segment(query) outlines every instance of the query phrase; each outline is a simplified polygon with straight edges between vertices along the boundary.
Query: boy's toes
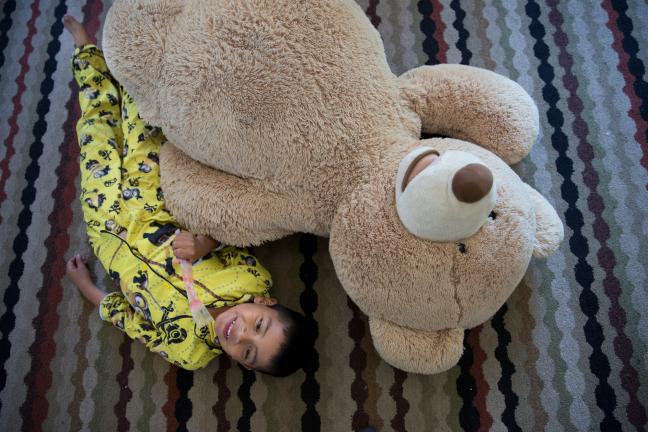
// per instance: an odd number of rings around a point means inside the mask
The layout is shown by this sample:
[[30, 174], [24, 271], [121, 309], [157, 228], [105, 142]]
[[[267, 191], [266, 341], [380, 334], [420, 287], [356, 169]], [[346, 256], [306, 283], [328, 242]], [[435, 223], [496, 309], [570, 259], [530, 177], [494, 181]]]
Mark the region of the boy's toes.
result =
[[66, 29], [70, 32], [74, 39], [76, 46], [81, 46], [86, 44], [91, 43], [91, 41], [85, 29], [82, 24], [73, 17], [69, 15], [65, 15], [63, 18], [63, 22]]

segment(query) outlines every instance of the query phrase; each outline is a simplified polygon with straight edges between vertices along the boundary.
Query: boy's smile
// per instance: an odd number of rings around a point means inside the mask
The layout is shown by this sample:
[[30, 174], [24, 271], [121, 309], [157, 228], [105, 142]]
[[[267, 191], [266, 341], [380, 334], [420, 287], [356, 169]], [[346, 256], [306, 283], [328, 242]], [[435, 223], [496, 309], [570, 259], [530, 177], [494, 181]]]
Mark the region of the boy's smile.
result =
[[256, 297], [254, 303], [244, 303], [227, 309], [215, 316], [214, 330], [224, 351], [234, 360], [242, 364], [246, 367], [255, 369], [267, 367], [283, 345], [285, 339], [283, 322], [279, 319], [279, 313], [264, 303], [273, 304], [274, 300], [261, 297]]

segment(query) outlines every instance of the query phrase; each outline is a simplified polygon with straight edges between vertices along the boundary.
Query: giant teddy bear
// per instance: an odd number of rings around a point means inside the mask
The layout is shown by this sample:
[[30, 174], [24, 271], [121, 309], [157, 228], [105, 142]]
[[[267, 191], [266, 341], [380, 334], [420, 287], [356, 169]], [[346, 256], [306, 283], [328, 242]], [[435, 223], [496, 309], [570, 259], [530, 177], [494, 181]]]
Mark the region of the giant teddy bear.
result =
[[[508, 168], [528, 153], [538, 134], [538, 112], [532, 100], [519, 85], [490, 71], [459, 65], [422, 66], [397, 77], [389, 70], [380, 36], [353, 0], [115, 0], [105, 23], [103, 44], [110, 69], [135, 99], [145, 120], [162, 128], [169, 140], [161, 155], [162, 183], [168, 206], [188, 228], [238, 246], [259, 244], [300, 231], [330, 237], [330, 252], [339, 280], [352, 300], [368, 315], [372, 340], [380, 356], [394, 366], [407, 371], [430, 374], [451, 368], [462, 355], [464, 331], [489, 319], [507, 299], [525, 273], [532, 256], [544, 257], [556, 250], [563, 237], [563, 225], [549, 202]], [[435, 134], [435, 138], [421, 139], [421, 132]]]

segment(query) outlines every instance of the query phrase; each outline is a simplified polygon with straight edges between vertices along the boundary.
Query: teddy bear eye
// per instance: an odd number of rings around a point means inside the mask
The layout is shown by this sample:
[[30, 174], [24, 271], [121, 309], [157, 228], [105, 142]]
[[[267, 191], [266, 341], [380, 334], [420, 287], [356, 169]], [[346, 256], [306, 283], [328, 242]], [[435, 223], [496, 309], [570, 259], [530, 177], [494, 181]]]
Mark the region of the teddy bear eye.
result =
[[466, 253], [467, 249], [465, 244], [463, 243], [458, 243], [457, 247], [458, 247], [459, 252], [463, 254]]
[[491, 211], [491, 212], [488, 217], [493, 220], [495, 220], [497, 217], [497, 213], [495, 211]]

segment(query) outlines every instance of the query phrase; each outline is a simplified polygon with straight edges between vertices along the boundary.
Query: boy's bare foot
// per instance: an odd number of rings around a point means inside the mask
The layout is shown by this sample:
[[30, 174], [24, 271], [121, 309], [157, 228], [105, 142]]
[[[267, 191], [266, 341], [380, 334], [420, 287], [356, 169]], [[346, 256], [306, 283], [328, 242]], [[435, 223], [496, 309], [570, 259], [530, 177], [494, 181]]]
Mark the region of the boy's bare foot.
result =
[[93, 42], [87, 33], [83, 25], [70, 15], [64, 15], [63, 21], [65, 28], [70, 32], [73, 37], [74, 41], [76, 47], [80, 47], [87, 44], [92, 44]]

